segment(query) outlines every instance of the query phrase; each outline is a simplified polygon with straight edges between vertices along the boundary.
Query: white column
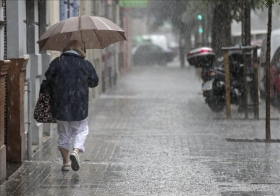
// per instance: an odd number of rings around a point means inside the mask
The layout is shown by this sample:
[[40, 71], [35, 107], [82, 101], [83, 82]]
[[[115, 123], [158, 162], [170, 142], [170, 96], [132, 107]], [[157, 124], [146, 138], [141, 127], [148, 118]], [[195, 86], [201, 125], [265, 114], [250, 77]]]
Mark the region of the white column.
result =
[[[39, 29], [38, 25], [39, 20], [38, 11], [38, 0], [29, 0], [26, 5], [27, 5], [26, 9], [27, 15], [26, 14], [27, 30], [27, 49], [29, 56], [29, 62], [27, 68], [29, 74], [25, 75], [27, 79], [30, 79], [31, 83], [31, 97], [30, 95], [31, 102], [31, 106], [30, 108], [33, 112], [35, 107], [38, 99], [41, 81], [42, 69], [42, 57], [39, 53], [39, 48], [37, 43], [36, 43], [39, 38]], [[30, 118], [32, 135], [32, 144], [35, 145], [41, 146], [43, 141], [43, 123], [38, 123], [32, 118]]]
[[8, 0], [6, 1], [7, 9], [7, 32], [9, 32], [7, 35], [7, 58], [17, 58], [22, 57], [25, 53], [26, 55], [26, 26], [24, 22], [26, 19], [26, 1], [24, 0]]
[[[39, 26], [40, 35], [37, 37], [39, 37], [45, 32], [47, 28], [47, 24], [49, 23], [49, 19], [47, 19], [47, 16], [49, 16], [47, 6], [47, 2], [45, 1], [42, 2], [38, 4], [40, 11], [39, 15], [40, 13], [39, 19], [40, 17]], [[44, 74], [48, 68], [50, 63], [52, 59], [51, 54], [45, 51], [41, 51], [40, 53], [41, 57], [41, 64], [42, 66], [41, 81], [46, 79], [45, 78]], [[43, 134], [47, 136], [52, 136], [53, 131], [50, 123], [45, 123], [43, 126]], [[35, 18], [38, 18], [36, 15], [35, 16]], [[38, 47], [38, 44], [37, 45]]]

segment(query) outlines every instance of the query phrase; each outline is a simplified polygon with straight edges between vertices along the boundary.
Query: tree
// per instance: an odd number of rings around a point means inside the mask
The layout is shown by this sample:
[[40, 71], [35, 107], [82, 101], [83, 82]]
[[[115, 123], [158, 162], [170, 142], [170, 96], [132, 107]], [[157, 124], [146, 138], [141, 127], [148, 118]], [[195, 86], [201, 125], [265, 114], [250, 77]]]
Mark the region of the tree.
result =
[[[163, 24], [163, 22], [167, 20], [171, 22], [174, 28], [177, 29], [177, 32], [184, 32], [185, 35], [193, 33], [196, 34], [198, 29], [197, 24], [198, 24], [197, 17], [198, 14], [203, 14], [205, 19], [213, 18], [207, 21], [208, 24], [212, 23], [211, 27], [212, 43], [212, 47], [219, 57], [221, 54], [221, 47], [231, 45], [231, 23], [233, 20], [240, 21], [242, 20], [242, 0], [227, 1], [223, 0], [199, 0], [195, 1], [187, 0], [153, 0], [150, 1], [149, 12], [150, 18], [152, 18], [151, 26], [155, 29], [159, 26]], [[262, 8], [264, 4], [264, 0], [250, 0], [251, 8], [255, 10], [255, 9]], [[183, 21], [184, 15], [187, 15], [187, 21]]]
[[212, 47], [217, 56], [222, 56], [222, 52], [221, 49], [223, 46], [227, 46], [231, 45], [231, 25], [232, 17], [230, 13], [231, 12], [231, 8], [230, 3], [217, 3], [215, 2], [213, 9], [212, 29]]
[[271, 43], [271, 39], [272, 21], [272, 4], [274, 4], [274, 3], [279, 1], [277, 0], [265, 0], [264, 4], [265, 2], [266, 7], [268, 7], [268, 14], [267, 33], [267, 41], [266, 60], [266, 65], [267, 63], [266, 70], [266, 141], [269, 142], [271, 141], [270, 124], [270, 57]]
[[175, 28], [179, 29], [184, 28], [184, 23], [183, 25], [182, 17], [187, 8], [187, 6], [189, 2], [188, 0], [182, 1], [184, 0], [167, 0], [169, 1], [163, 0], [152, 0], [151, 2], [150, 0], [149, 11], [149, 15], [153, 22], [150, 24], [152, 28], [156, 29], [158, 27], [162, 25], [165, 21], [169, 21], [172, 23]]
[[[233, 20], [240, 21], [242, 20], [242, 0], [229, 1], [217, 0], [208, 0], [208, 3], [211, 3], [213, 8], [212, 37], [212, 45], [213, 49], [218, 56], [221, 56], [222, 54], [221, 48], [225, 46], [230, 46], [231, 44], [231, 23]], [[264, 7], [263, 6], [263, 1], [257, 0], [252, 0], [250, 1], [251, 5], [250, 5], [253, 10]]]
[[154, 0], [150, 1], [149, 10], [150, 26], [152, 29], [156, 29], [166, 21], [171, 22], [174, 30], [179, 35], [180, 51], [180, 56], [181, 66], [184, 66], [185, 46], [190, 44], [185, 44], [184, 41], [187, 43], [190, 38], [194, 28], [196, 20], [197, 14], [196, 14], [198, 5], [204, 5], [197, 1], [185, 0]]

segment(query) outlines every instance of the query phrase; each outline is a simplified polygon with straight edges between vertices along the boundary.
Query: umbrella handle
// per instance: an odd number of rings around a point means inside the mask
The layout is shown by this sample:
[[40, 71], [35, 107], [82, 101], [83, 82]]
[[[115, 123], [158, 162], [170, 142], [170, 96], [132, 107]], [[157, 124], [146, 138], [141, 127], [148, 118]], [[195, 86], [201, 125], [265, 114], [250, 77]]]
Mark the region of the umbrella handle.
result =
[[[81, 40], [83, 43], [84, 44], [83, 49], [84, 53], [86, 53], [85, 45], [85, 41], [83, 41], [82, 31], [81, 33]], [[81, 29], [81, 16], [79, 16], [79, 29]]]
[[85, 42], [84, 40], [83, 42], [83, 47], [84, 53], [86, 53]]

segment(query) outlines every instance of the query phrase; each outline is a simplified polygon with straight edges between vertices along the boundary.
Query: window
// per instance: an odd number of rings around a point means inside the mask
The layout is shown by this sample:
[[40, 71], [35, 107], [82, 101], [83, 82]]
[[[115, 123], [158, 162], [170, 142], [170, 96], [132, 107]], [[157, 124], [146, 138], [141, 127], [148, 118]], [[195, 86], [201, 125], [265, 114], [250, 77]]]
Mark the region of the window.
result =
[[153, 45], [151, 47], [151, 52], [156, 53], [160, 53], [162, 51], [160, 47]]
[[261, 40], [265, 39], [266, 35], [267, 34], [256, 34], [256, 39], [261, 39]]

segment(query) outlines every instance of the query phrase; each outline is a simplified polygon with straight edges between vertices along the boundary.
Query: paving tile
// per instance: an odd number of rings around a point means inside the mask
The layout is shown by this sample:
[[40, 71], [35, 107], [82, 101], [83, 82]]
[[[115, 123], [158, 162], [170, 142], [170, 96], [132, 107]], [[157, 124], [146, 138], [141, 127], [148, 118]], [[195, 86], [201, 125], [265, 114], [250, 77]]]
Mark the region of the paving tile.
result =
[[[80, 156], [81, 168], [80, 172], [61, 172], [61, 156], [57, 149], [57, 138], [56, 134], [39, 149], [37, 149], [31, 161], [27, 161], [6, 181], [0, 187], [0, 195], [55, 195], [60, 196], [67, 195], [126, 196], [232, 196], [265, 196], [280, 195], [280, 143], [266, 143], [258, 141], [265, 138], [265, 121], [235, 120], [228, 121], [220, 118], [225, 118], [225, 113], [213, 114], [204, 102], [200, 89], [201, 82], [192, 68], [182, 69], [178, 67], [170, 65], [166, 67], [136, 67], [129, 73], [123, 76], [119, 84], [100, 96], [95, 102], [90, 104], [89, 117], [89, 125], [90, 131], [85, 144], [86, 152]], [[271, 121], [273, 139], [280, 139], [279, 122]], [[233, 108], [233, 117], [243, 117]], [[260, 106], [261, 115], [264, 115], [264, 106], [262, 102]], [[278, 115], [276, 110], [272, 115]]]

